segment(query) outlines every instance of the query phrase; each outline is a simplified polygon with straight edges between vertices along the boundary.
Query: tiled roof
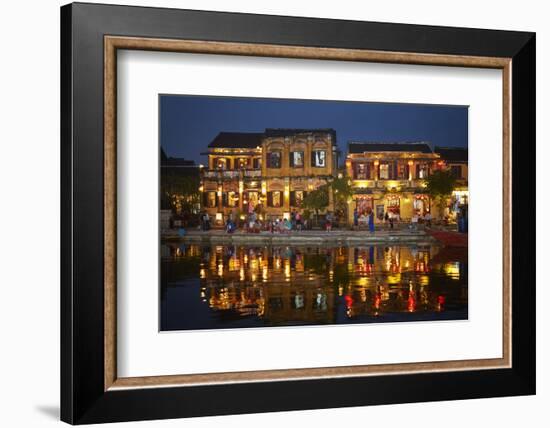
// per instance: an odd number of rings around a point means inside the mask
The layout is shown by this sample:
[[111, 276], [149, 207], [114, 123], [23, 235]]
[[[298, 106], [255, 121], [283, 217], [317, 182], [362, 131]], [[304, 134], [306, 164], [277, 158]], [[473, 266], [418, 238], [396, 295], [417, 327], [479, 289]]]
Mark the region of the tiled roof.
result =
[[160, 161], [161, 159], [161, 166], [196, 166], [195, 162], [192, 160], [188, 160], [184, 158], [168, 157], [165, 152], [163, 148], [161, 148]]
[[448, 147], [442, 147], [436, 146], [434, 151], [440, 155], [443, 160], [454, 162], [468, 162], [468, 148]]
[[220, 132], [208, 146], [210, 148], [255, 148], [261, 145], [261, 141], [264, 135], [263, 133], [252, 133], [230, 132]]
[[433, 151], [428, 143], [424, 142], [383, 142], [385, 143], [377, 142], [350, 142], [348, 145], [348, 154], [355, 154], [369, 152], [415, 152], [431, 154]]
[[331, 128], [310, 129], [292, 128], [267, 128], [265, 131], [265, 136], [270, 137], [281, 137], [290, 136], [298, 134], [331, 134], [335, 141], [336, 135], [336, 131]]

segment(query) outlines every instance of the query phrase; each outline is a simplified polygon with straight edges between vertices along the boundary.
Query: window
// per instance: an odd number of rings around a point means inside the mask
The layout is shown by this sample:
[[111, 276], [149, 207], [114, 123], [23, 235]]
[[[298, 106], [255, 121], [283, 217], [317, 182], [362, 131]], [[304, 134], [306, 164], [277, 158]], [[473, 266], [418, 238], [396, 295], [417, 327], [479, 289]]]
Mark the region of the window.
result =
[[272, 206], [275, 207], [281, 207], [281, 192], [279, 191], [273, 191], [272, 194]]
[[228, 160], [225, 158], [217, 158], [214, 163], [215, 168], [223, 170], [227, 169], [228, 164]]
[[258, 192], [248, 192], [248, 198], [249, 210], [255, 208], [259, 201], [259, 197]]
[[356, 179], [369, 179], [370, 177], [368, 165], [363, 163], [359, 163], [361, 164], [356, 164]]
[[451, 173], [453, 177], [458, 179], [462, 178], [462, 167], [459, 165], [452, 165], [450, 168]]
[[387, 164], [380, 164], [379, 167], [379, 179], [389, 179], [389, 164], [385, 163]]
[[429, 173], [429, 169], [428, 165], [424, 163], [425, 164], [417, 164], [416, 169], [417, 174], [417, 178], [422, 179], [424, 179], [428, 177]]
[[407, 180], [409, 176], [409, 166], [406, 164], [399, 163], [397, 166], [397, 178]]
[[270, 168], [280, 168], [281, 166], [281, 152], [279, 151], [272, 151], [274, 152], [269, 152], [267, 155], [267, 167]]
[[236, 192], [232, 191], [231, 191], [229, 192], [228, 193], [227, 202], [227, 206], [230, 207], [234, 207], [237, 205], [238, 197], [236, 196]]
[[358, 197], [356, 201], [357, 214], [359, 215], [366, 214], [370, 213], [373, 209], [373, 201], [372, 197]]
[[239, 169], [244, 169], [248, 167], [248, 159], [246, 158], [239, 158], [237, 164]]
[[208, 192], [207, 205], [209, 207], [216, 207], [216, 203], [217, 199], [216, 196], [216, 192], [210, 191], [212, 192]]
[[312, 166], [315, 167], [325, 167], [326, 165], [326, 151], [324, 150], [314, 150], [312, 153]]
[[253, 168], [256, 169], [260, 169], [261, 167], [261, 158], [254, 158], [253, 161]]
[[290, 205], [294, 207], [300, 207], [303, 201], [304, 197], [304, 192], [302, 191], [293, 191], [291, 192], [290, 193]]
[[303, 167], [304, 165], [304, 152], [300, 151], [290, 152], [290, 167]]

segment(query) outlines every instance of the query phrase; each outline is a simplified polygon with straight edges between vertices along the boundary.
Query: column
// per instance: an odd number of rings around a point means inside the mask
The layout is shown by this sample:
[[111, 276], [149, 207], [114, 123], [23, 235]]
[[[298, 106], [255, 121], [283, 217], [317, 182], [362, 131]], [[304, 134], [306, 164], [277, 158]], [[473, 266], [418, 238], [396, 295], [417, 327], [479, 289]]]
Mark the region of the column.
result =
[[243, 199], [244, 187], [244, 183], [241, 179], [238, 184], [239, 200], [239, 209], [242, 213], [243, 209]]

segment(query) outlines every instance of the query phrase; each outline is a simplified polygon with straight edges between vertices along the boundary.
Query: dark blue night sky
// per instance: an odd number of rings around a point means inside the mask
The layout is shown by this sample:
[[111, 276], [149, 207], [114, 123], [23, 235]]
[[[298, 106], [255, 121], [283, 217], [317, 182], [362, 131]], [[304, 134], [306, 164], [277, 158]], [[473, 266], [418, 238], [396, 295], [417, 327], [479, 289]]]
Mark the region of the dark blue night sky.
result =
[[265, 128], [332, 128], [336, 130], [338, 145], [345, 157], [348, 141], [394, 142], [399, 141], [428, 141], [432, 146], [468, 147], [468, 108], [464, 106], [374, 103], [334, 101], [276, 99], [168, 95], [160, 95], [160, 131], [161, 145], [169, 157], [184, 157], [199, 163], [206, 163], [206, 157], [200, 155], [219, 132], [263, 132]]

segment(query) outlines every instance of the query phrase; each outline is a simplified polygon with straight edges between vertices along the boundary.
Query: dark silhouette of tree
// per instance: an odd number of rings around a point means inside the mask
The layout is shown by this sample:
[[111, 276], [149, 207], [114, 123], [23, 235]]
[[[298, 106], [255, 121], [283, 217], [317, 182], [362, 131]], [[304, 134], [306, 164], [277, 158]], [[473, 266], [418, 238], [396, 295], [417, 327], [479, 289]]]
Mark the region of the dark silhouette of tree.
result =
[[448, 198], [452, 195], [453, 190], [456, 184], [456, 179], [448, 168], [445, 170], [437, 170], [435, 171], [425, 179], [427, 193], [435, 203], [439, 210], [441, 216], [447, 203]]

